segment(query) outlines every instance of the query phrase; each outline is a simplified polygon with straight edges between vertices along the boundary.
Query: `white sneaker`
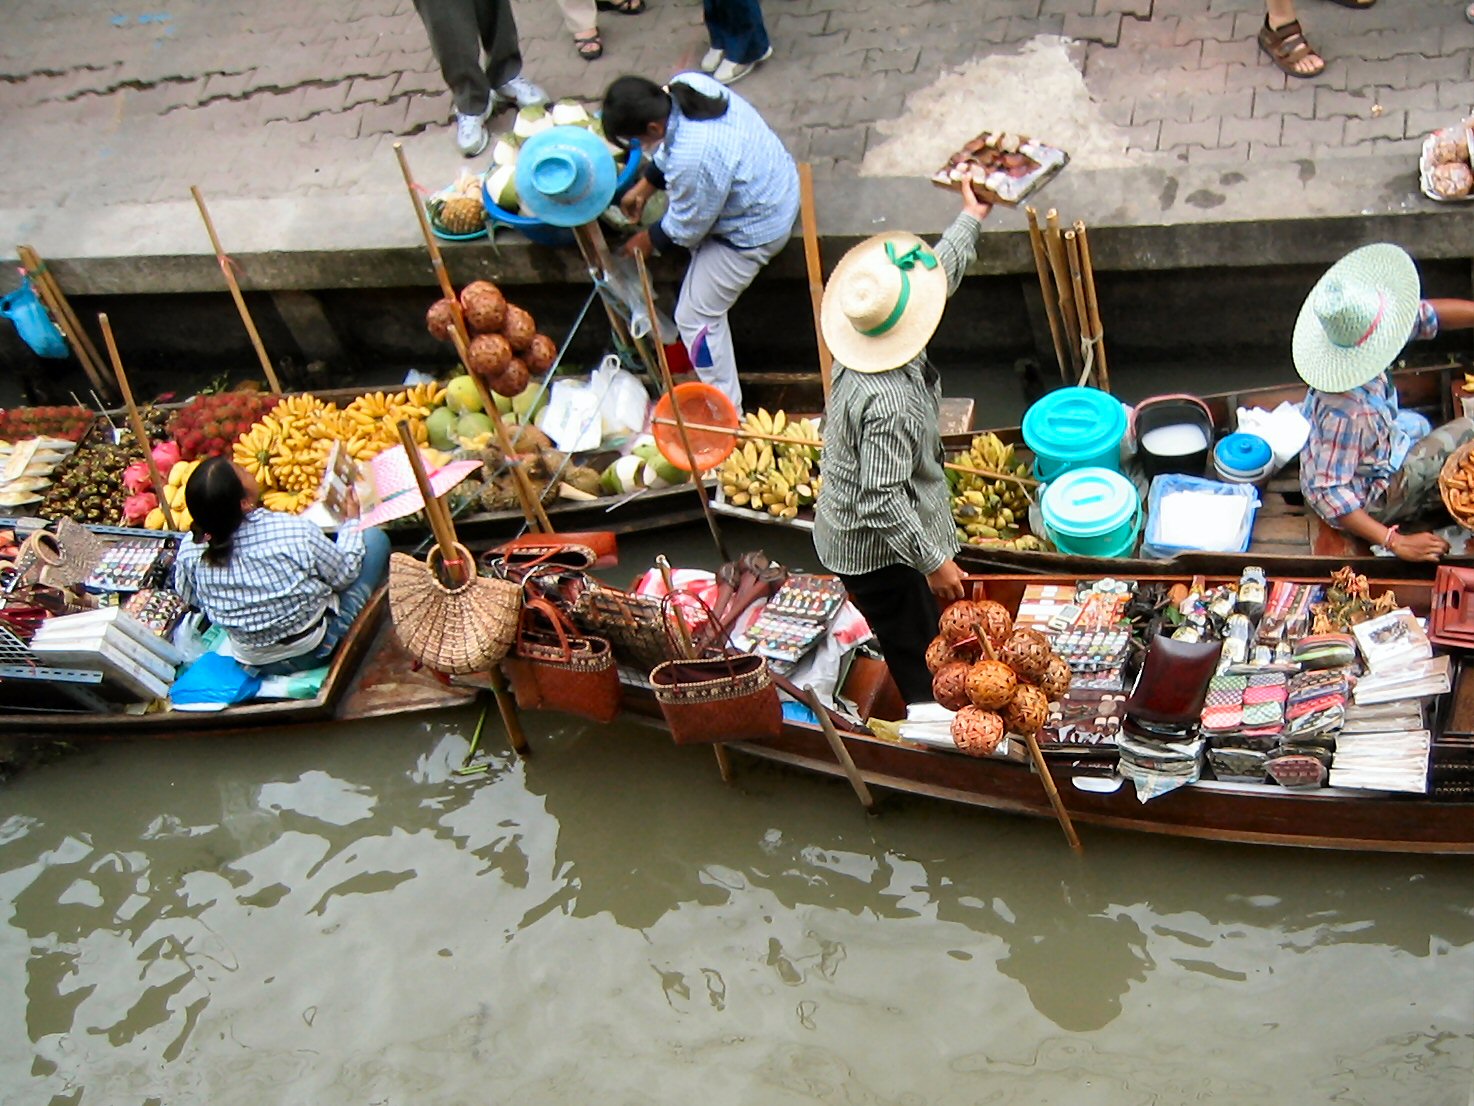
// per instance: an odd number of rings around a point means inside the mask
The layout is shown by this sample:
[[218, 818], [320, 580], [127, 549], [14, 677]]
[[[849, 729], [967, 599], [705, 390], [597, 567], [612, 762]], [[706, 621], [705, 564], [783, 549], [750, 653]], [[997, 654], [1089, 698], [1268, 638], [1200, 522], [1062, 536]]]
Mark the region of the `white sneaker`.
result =
[[495, 96], [504, 103], [515, 104], [518, 108], [522, 108], [549, 103], [549, 96], [542, 88], [519, 74], [495, 90]]
[[490, 106], [485, 113], [478, 115], [457, 113], [457, 125], [456, 144], [463, 156], [474, 157], [482, 153], [489, 145], [489, 136], [485, 122], [492, 112]]
[[723, 59], [713, 72], [714, 79], [726, 86], [734, 83], [750, 73], [761, 63], [771, 58], [773, 51], [770, 45], [768, 50], [754, 62], [742, 64], [735, 63], [728, 59]]
[[724, 59], [724, 51], [712, 46], [703, 56], [699, 64], [701, 71], [710, 74], [715, 72]]

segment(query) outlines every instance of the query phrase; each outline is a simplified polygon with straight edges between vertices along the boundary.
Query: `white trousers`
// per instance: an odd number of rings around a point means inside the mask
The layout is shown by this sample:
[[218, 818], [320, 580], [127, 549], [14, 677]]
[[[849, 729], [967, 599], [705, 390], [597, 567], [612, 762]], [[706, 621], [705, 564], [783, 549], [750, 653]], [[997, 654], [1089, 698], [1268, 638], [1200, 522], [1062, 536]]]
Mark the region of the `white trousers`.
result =
[[558, 0], [558, 5], [562, 13], [567, 31], [575, 35], [597, 28], [596, 0]]
[[693, 249], [675, 312], [675, 322], [700, 380], [721, 389], [741, 412], [742, 398], [728, 316], [728, 312], [759, 272], [786, 244], [790, 236], [786, 234], [773, 242], [749, 249], [739, 249], [721, 241], [709, 239]]

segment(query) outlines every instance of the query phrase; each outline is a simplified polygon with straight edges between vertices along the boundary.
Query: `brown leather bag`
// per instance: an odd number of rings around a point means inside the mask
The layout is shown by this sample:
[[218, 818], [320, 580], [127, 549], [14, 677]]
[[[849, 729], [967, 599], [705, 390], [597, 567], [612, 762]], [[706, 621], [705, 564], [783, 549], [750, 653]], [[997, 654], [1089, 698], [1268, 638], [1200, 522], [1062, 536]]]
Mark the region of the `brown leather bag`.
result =
[[622, 691], [609, 642], [603, 638], [579, 635], [556, 606], [543, 598], [526, 598], [513, 652], [502, 664], [510, 680], [520, 709], [534, 710], [543, 709], [560, 710], [599, 722], [610, 722], [620, 713]]
[[1126, 707], [1128, 718], [1169, 726], [1189, 726], [1199, 722], [1207, 693], [1208, 683], [1216, 668], [1223, 649], [1219, 641], [1187, 642], [1158, 634], [1151, 644], [1142, 671]]

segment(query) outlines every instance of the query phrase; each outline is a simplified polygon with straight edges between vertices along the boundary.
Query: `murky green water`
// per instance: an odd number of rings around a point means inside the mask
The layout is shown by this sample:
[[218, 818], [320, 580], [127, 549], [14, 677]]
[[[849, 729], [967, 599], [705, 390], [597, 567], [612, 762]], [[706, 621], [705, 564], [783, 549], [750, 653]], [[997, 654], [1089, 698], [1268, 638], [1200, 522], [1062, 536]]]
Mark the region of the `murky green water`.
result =
[[356, 729], [102, 747], [27, 774], [0, 790], [0, 1091], [5, 1103], [666, 1103], [974, 1104], [1383, 1103], [1468, 1105], [1474, 1081], [1474, 863], [1188, 844], [1084, 829], [1086, 856], [1072, 858], [1054, 826], [887, 795], [882, 816], [867, 820], [845, 786], [738, 759], [738, 782], [723, 786], [710, 756], [638, 726], [599, 729], [543, 716], [528, 719], [536, 756], [519, 763], [493, 731], [488, 775], [455, 776], [477, 716], [468, 710]]

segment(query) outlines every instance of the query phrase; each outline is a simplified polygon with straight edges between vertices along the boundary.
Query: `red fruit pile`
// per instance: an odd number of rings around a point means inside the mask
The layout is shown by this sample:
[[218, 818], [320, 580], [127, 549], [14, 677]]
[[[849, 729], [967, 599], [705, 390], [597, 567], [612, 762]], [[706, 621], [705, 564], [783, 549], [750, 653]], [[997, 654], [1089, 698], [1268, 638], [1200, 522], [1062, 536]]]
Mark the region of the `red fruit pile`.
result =
[[15, 441], [38, 437], [48, 437], [79, 441], [97, 418], [96, 413], [79, 406], [17, 407], [0, 413], [0, 440]]
[[197, 396], [177, 411], [170, 425], [171, 434], [179, 446], [183, 461], [228, 454], [236, 440], [276, 405], [280, 397], [263, 393], [241, 392], [225, 392]]

